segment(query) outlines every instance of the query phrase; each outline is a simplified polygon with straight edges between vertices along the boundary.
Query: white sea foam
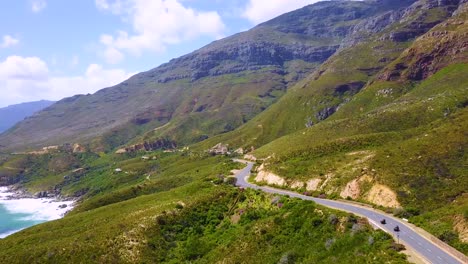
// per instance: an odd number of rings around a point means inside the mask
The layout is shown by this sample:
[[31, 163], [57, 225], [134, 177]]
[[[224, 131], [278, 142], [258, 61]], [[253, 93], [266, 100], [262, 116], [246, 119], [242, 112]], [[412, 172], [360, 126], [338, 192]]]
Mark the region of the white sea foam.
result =
[[[41, 220], [48, 221], [58, 219], [62, 217], [67, 211], [71, 209], [73, 202], [69, 201], [63, 202], [58, 202], [51, 199], [31, 199], [27, 199], [11, 200], [0, 200], [0, 204], [4, 205], [7, 210], [12, 213], [22, 213], [30, 215], [25, 218], [25, 220]], [[59, 206], [65, 204], [68, 206], [64, 208], [59, 208]]]
[[8, 188], [6, 187], [0, 187], [0, 200], [2, 200], [6, 198], [8, 196], [12, 194], [10, 193], [8, 193]]
[[16, 230], [4, 233], [0, 233], [0, 239], [4, 238], [14, 233], [21, 231], [23, 229], [19, 229], [17, 230]]
[[[19, 213], [28, 215], [21, 220], [37, 221], [44, 222], [54, 220], [63, 217], [65, 213], [69, 210], [73, 208], [74, 202], [72, 201], [56, 201], [55, 199], [49, 198], [34, 199], [30, 198], [20, 199], [12, 199], [10, 200], [6, 198], [12, 195], [12, 193], [8, 193], [8, 189], [4, 187], [0, 187], [0, 204], [4, 206], [6, 210], [12, 213]], [[2, 238], [21, 230], [14, 230], [16, 231], [0, 234], [0, 238]], [[60, 208], [59, 205], [68, 205], [64, 208]]]

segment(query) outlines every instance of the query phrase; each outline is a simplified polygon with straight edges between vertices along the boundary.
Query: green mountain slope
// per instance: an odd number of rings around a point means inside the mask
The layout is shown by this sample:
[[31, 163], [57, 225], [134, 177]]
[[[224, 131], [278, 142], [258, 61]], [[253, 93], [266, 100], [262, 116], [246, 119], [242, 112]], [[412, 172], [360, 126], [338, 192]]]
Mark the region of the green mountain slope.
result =
[[[313, 125], [322, 121], [333, 115], [338, 109], [345, 107], [350, 100], [357, 100], [353, 97], [364, 88], [368, 82], [376, 78], [382, 69], [399, 57], [402, 52], [411, 45], [415, 38], [427, 32], [434, 26], [450, 17], [458, 7], [458, 3], [436, 3], [432, 1], [420, 1], [405, 9], [386, 13], [365, 20], [355, 26], [352, 33], [344, 40], [340, 50], [323, 64], [312, 74], [296, 85], [274, 105], [254, 118], [253, 120], [234, 132], [221, 135], [203, 143], [204, 148], [219, 142], [228, 142], [234, 146], [259, 147], [277, 138]], [[340, 111], [347, 114], [359, 113], [366, 109], [349, 111]], [[396, 87], [394, 92], [405, 89], [405, 84]], [[441, 53], [441, 58], [449, 58]]]
[[92, 95], [80, 95], [62, 100], [41, 113], [21, 123], [13, 130], [0, 137], [0, 143], [4, 151], [9, 150], [32, 149], [44, 146], [68, 143], [90, 143], [93, 150], [108, 150], [130, 141], [139, 135], [143, 136], [138, 140], [154, 140], [165, 138], [175, 141], [178, 145], [199, 141], [217, 134], [230, 131], [246, 122], [280, 98], [289, 87], [313, 71], [336, 51], [353, 27], [361, 21], [377, 14], [407, 5], [414, 1], [403, 1], [399, 5], [377, 4], [373, 1], [361, 2], [332, 1], [309, 6], [260, 25], [250, 30], [213, 43], [192, 53], [173, 60], [152, 70], [138, 74], [126, 81], [114, 87], [104, 89]]
[[[466, 170], [467, 158], [466, 154], [468, 122], [466, 109], [468, 94], [468, 52], [466, 48], [468, 41], [467, 13], [463, 12], [446, 20], [418, 39], [395, 60], [371, 79], [364, 88], [326, 120], [313, 126], [285, 136], [263, 146], [253, 153], [258, 157], [273, 156], [264, 163], [266, 170], [285, 178], [289, 187], [302, 188], [309, 182], [315, 182], [312, 191], [345, 198], [351, 198], [387, 207], [402, 207], [407, 209], [399, 213], [422, 225], [447, 242], [466, 252], [466, 234], [460, 226], [466, 225], [466, 191], [468, 187], [468, 179]], [[464, 218], [465, 224], [455, 225]], [[428, 224], [429, 219], [434, 224]]]
[[[159, 173], [152, 178], [143, 180], [136, 186], [130, 188], [135, 195], [124, 198], [125, 188], [89, 199], [64, 218], [30, 228], [0, 240], [0, 256], [5, 263], [78, 263], [89, 262], [112, 263], [211, 263], [220, 261], [254, 263], [298, 262], [327, 263], [344, 260], [372, 263], [377, 259], [389, 263], [407, 263], [404, 256], [397, 252], [392, 237], [381, 231], [376, 231], [364, 220], [351, 215], [327, 209], [310, 202], [259, 193], [254, 191], [240, 191], [219, 182], [213, 183], [219, 173], [227, 174], [234, 165], [228, 158], [213, 157], [209, 158], [182, 157], [178, 154], [165, 154], [156, 161]], [[161, 186], [163, 182], [190, 176], [192, 181], [163, 189], [154, 189], [148, 193], [141, 191], [151, 186]], [[100, 202], [113, 200], [109, 205], [96, 206]], [[107, 177], [89, 175], [84, 177], [100, 177], [103, 181]], [[137, 159], [126, 163], [137, 163]], [[151, 153], [158, 156], [162, 153]]]
[[[205, 151], [220, 142], [227, 143], [232, 151], [242, 146], [259, 160], [251, 180], [331, 199], [347, 199], [367, 203], [415, 223], [467, 255], [468, 205], [467, 149], [468, 145], [468, 0], [422, 0], [417, 1], [341, 1], [321, 2], [279, 17], [248, 31], [222, 40], [147, 72], [136, 75], [126, 82], [91, 95], [65, 99], [32, 118], [28, 119], [0, 138], [4, 151], [71, 142], [88, 143], [88, 151], [52, 151], [40, 154], [0, 154], [0, 184], [16, 184], [32, 193], [39, 191], [81, 199], [76, 208], [65, 218], [24, 230], [0, 241], [0, 258], [10, 263], [51, 262], [181, 263], [245, 262], [250, 263], [406, 263], [388, 235], [370, 229], [364, 220], [302, 201], [232, 188], [233, 179], [226, 175], [239, 166], [231, 161], [231, 156], [214, 156]], [[123, 145], [162, 139], [157, 146], [201, 142], [173, 151], [136, 151], [119, 154], [99, 152]]]

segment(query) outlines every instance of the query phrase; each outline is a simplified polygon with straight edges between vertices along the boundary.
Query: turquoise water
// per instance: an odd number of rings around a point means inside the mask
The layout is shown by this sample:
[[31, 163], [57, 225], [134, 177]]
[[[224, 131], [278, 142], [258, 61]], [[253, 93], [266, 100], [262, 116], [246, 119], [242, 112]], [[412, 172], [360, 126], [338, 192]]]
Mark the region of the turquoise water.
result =
[[4, 205], [0, 204], [0, 238], [5, 236], [5, 235], [18, 230], [22, 229], [44, 222], [44, 221], [28, 219], [32, 216], [24, 213], [12, 213], [7, 210]]

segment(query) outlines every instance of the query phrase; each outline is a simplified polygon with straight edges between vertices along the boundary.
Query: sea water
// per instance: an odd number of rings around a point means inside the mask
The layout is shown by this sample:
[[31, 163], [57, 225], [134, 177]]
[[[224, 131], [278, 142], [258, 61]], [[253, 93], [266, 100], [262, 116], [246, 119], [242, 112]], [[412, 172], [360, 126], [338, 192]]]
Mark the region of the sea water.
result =
[[[51, 199], [33, 199], [29, 198], [25, 199], [6, 199], [11, 193], [7, 193], [7, 188], [0, 187], [0, 238], [3, 238], [13, 233], [25, 228], [41, 223], [61, 218], [66, 212], [71, 209], [73, 202], [69, 201], [63, 202], [58, 202]], [[68, 206], [64, 208], [59, 208], [59, 206], [64, 204]]]
[[29, 214], [25, 213], [13, 213], [7, 210], [4, 205], [0, 204], [0, 238], [3, 238], [11, 234], [20, 230], [43, 222], [43, 221], [39, 220], [35, 220], [31, 219]]

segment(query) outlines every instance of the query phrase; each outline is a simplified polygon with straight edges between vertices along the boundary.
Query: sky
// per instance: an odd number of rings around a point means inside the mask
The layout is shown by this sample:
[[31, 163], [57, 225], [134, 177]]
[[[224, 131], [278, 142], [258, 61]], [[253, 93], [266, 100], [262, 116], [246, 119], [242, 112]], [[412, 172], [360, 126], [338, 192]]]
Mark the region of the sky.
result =
[[66, 0], [16, 0], [0, 2], [0, 107], [25, 102], [41, 100], [57, 100], [77, 94], [93, 93], [100, 89], [120, 83], [134, 74], [151, 69], [172, 59], [188, 53], [204, 46], [215, 40], [249, 29], [258, 24], [282, 14], [316, 2], [319, 0]]

